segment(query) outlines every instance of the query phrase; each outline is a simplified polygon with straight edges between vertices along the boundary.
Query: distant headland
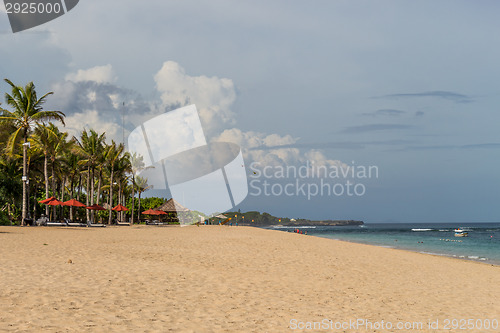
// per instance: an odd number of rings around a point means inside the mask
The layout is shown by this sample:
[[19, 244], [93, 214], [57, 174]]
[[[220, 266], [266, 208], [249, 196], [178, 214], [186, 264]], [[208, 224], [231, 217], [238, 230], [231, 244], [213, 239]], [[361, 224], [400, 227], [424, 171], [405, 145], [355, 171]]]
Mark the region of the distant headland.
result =
[[224, 215], [231, 218], [231, 222], [235, 223], [237, 221], [238, 225], [255, 226], [279, 226], [277, 225], [286, 226], [342, 226], [363, 225], [364, 221], [350, 220], [320, 220], [298, 219], [278, 217], [273, 216], [265, 212], [261, 214], [259, 211], [250, 211], [248, 212], [226, 212]]

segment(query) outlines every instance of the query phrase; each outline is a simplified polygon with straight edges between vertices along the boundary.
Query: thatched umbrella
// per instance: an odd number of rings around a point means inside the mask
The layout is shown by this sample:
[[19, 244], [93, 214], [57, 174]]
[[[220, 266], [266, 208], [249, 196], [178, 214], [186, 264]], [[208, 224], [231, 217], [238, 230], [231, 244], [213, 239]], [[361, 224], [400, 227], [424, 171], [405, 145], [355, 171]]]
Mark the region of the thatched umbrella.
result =
[[156, 210], [174, 214], [175, 218], [180, 213], [187, 212], [191, 211], [190, 210], [180, 204], [172, 198], [171, 198], [164, 203], [160, 206], [155, 209]]
[[154, 210], [157, 210], [169, 213], [186, 212], [190, 211], [189, 209], [183, 206], [176, 201], [173, 198], [168, 200], [167, 201], [157, 208]]

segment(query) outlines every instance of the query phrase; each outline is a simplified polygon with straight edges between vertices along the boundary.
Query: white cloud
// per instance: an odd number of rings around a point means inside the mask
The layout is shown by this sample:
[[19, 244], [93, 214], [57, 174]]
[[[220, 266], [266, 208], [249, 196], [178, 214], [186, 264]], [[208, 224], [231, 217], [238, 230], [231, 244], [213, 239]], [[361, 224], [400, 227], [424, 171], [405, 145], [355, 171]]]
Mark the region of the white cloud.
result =
[[71, 73], [66, 75], [65, 79], [69, 81], [77, 82], [88, 81], [93, 81], [99, 83], [111, 83], [115, 81], [116, 77], [114, 76], [112, 66], [109, 64], [104, 66], [97, 66], [90, 68], [86, 70], [80, 69], [75, 73]]
[[[108, 139], [122, 140], [121, 102], [126, 100], [125, 108], [127, 133], [137, 126], [170, 110], [194, 103], [198, 110], [204, 132], [209, 141], [231, 142], [240, 145], [247, 163], [258, 162], [262, 165], [283, 166], [304, 164], [308, 161], [318, 165], [344, 165], [340, 161], [328, 159], [321, 151], [313, 150], [304, 151], [297, 148], [274, 148], [281, 146], [288, 146], [297, 143], [299, 139], [293, 136], [242, 130], [234, 127], [235, 118], [231, 109], [236, 97], [235, 87], [232, 80], [224, 78], [188, 75], [178, 63], [168, 60], [154, 76], [156, 87], [160, 95], [161, 101], [158, 106], [156, 101], [145, 102], [139, 94], [120, 88], [109, 82], [114, 79], [111, 65], [99, 66], [86, 70], [81, 70], [66, 76], [66, 81], [54, 85], [54, 90], [59, 97], [59, 109], [67, 113], [67, 129], [71, 135], [79, 135], [83, 128], [91, 128], [99, 132], [105, 132]], [[175, 136], [169, 140], [175, 143]]]
[[[272, 166], [278, 166], [297, 165], [304, 164], [308, 161], [318, 166], [321, 165], [329, 166], [346, 167], [344, 163], [338, 160], [332, 160], [327, 158], [324, 153], [318, 150], [309, 150], [303, 153], [300, 149], [294, 148], [272, 148], [266, 149], [266, 147], [274, 147], [295, 144], [299, 140], [289, 135], [281, 136], [277, 134], [268, 134], [250, 131], [244, 132], [236, 128], [223, 131], [214, 141], [220, 141], [233, 142], [239, 145], [242, 149], [246, 160], [253, 162], [258, 162], [263, 166], [269, 165]], [[265, 148], [263, 149], [254, 149], [252, 148]]]
[[201, 76], [190, 76], [186, 74], [184, 69], [178, 63], [171, 61], [165, 62], [160, 70], [154, 77], [157, 89], [161, 94], [161, 99], [164, 107], [173, 106], [184, 106], [190, 104], [196, 104], [205, 130], [205, 134], [209, 137], [219, 132], [225, 127], [234, 123], [234, 115], [230, 108], [236, 98], [235, 88], [231, 79], [224, 78]]
[[86, 110], [79, 113], [75, 113], [66, 117], [65, 120], [66, 125], [64, 130], [68, 132], [70, 136], [74, 136], [79, 137], [83, 129], [93, 129], [99, 133], [106, 132], [106, 137], [109, 142], [112, 138], [116, 141], [121, 141], [121, 126], [113, 122], [108, 122], [103, 120], [101, 116], [97, 110]]
[[199, 112], [205, 134], [211, 141], [222, 141], [236, 143], [241, 147], [246, 160], [250, 162], [259, 162], [263, 165], [296, 165], [306, 163], [306, 161], [312, 162], [318, 165], [330, 165], [343, 166], [344, 164], [340, 161], [328, 159], [321, 151], [311, 150], [304, 152], [296, 148], [283, 148], [254, 150], [251, 148], [266, 147], [273, 147], [295, 144], [299, 139], [288, 135], [269, 134], [251, 131], [245, 132], [237, 128], [226, 128], [236, 123], [231, 108], [236, 98], [236, 92], [232, 79], [202, 76], [189, 76], [178, 63], [168, 60], [154, 77], [157, 89], [161, 94], [161, 98], [164, 108], [178, 107], [190, 104], [195, 104]]
[[89, 102], [93, 103], [94, 102], [97, 100], [97, 95], [95, 91], [89, 91], [87, 95]]

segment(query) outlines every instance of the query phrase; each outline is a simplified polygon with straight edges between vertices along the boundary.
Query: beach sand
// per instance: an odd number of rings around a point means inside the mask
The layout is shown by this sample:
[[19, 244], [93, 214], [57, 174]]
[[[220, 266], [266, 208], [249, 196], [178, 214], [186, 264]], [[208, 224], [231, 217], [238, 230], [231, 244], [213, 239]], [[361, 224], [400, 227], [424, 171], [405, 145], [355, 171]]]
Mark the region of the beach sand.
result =
[[[473, 262], [276, 231], [245, 227], [214, 226], [178, 227], [135, 226], [98, 228], [0, 227], [0, 331], [13, 332], [290, 332], [294, 328], [319, 322], [330, 326], [304, 332], [479, 332], [479, 329], [443, 330], [446, 319], [500, 320], [500, 267]], [[349, 321], [368, 320], [373, 324], [422, 323], [422, 328], [399, 330], [372, 326], [346, 327]], [[429, 322], [434, 325], [438, 319], [439, 330], [429, 328]]]

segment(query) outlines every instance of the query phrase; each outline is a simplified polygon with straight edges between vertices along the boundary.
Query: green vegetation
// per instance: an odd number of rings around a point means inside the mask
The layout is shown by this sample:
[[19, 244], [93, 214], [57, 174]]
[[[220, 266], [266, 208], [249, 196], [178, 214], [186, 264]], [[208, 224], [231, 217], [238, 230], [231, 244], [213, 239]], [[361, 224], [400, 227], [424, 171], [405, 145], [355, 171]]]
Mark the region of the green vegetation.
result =
[[244, 212], [246, 213], [236, 212], [230, 212], [224, 213], [224, 215], [231, 218], [233, 223], [236, 222], [240, 225], [269, 226], [268, 225], [298, 226], [313, 225], [335, 226], [354, 225], [360, 225], [364, 223], [362, 221], [348, 220], [322, 220], [314, 221], [306, 219], [293, 219], [285, 217], [276, 217], [264, 212], [262, 213], [255, 211]]
[[[5, 93], [5, 104], [0, 104], [0, 224], [24, 224], [26, 218], [37, 219], [42, 213], [53, 219], [65, 217], [76, 220], [110, 223], [116, 217], [122, 221], [135, 215], [135, 221], [146, 218], [140, 214], [143, 210], [156, 208], [167, 199], [161, 198], [141, 198], [142, 194], [150, 188], [145, 178], [135, 177], [134, 173], [144, 169], [142, 158], [124, 151], [124, 144], [112, 141], [107, 143], [105, 133], [99, 133], [91, 129], [84, 129], [77, 137], [69, 137], [68, 133], [61, 130], [56, 124], [64, 126], [65, 113], [58, 111], [45, 111], [42, 106], [53, 93], [49, 92], [38, 98], [33, 81], [22, 87], [5, 78], [11, 89], [11, 93]], [[106, 206], [108, 210], [95, 212], [84, 209], [56, 206], [48, 207], [37, 202], [52, 196], [63, 201], [73, 198], [89, 206], [95, 204]], [[125, 206], [131, 211], [117, 213], [110, 210], [119, 203]]]

